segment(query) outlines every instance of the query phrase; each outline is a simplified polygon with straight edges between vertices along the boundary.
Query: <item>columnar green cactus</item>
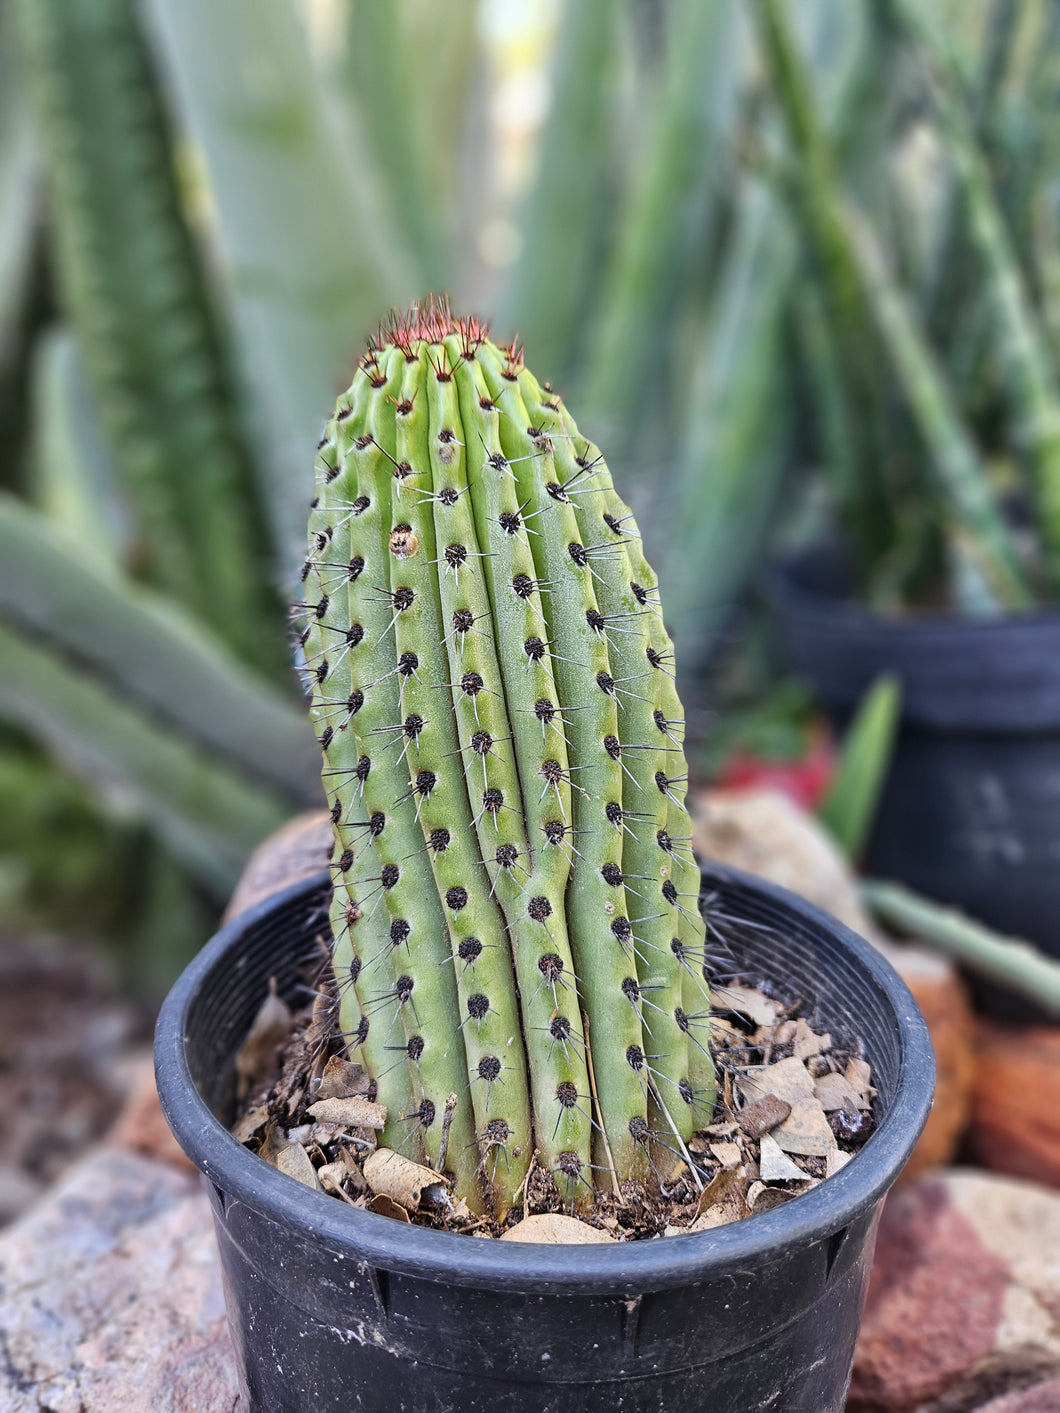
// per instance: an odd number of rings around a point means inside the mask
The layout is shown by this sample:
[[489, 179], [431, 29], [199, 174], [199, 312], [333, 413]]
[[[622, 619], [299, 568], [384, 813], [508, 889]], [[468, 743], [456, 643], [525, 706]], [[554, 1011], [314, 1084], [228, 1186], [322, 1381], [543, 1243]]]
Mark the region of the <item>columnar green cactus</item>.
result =
[[601, 453], [581, 436], [558, 398], [523, 368], [518, 348], [498, 349], [478, 325], [433, 302], [389, 324], [371, 346], [321, 439], [306, 564], [304, 652], [335, 835], [333, 924], [340, 1024], [349, 1051], [366, 1065], [390, 1114], [386, 1139], [454, 1172], [458, 1192], [473, 1206], [505, 1212], [527, 1176], [532, 1154], [575, 1207], [631, 1177], [649, 1182], [710, 1116], [713, 1100], [697, 872], [690, 852], [680, 708], [654, 574], [643, 558], [635, 522], [615, 492]]

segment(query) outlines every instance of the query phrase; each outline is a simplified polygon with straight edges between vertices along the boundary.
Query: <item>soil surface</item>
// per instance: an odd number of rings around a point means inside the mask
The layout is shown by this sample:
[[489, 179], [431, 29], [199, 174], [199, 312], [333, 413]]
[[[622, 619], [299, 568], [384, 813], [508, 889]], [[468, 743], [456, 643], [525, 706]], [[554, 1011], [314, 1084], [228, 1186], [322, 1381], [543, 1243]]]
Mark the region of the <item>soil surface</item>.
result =
[[[832, 1037], [814, 1029], [801, 1014], [801, 1002], [787, 1004], [745, 984], [712, 983], [712, 1012], [702, 1036], [711, 1050], [718, 1076], [717, 1101], [709, 1122], [685, 1145], [668, 1134], [653, 1134], [649, 1152], [656, 1181], [651, 1188], [629, 1181], [598, 1193], [594, 1209], [578, 1215], [605, 1240], [630, 1240], [700, 1231], [750, 1217], [798, 1197], [838, 1171], [874, 1131], [873, 1090], [870, 1066], [857, 1052], [833, 1045]], [[375, 1101], [374, 1084], [360, 1066], [344, 1059], [331, 1035], [332, 1008], [319, 977], [316, 1004], [295, 1015], [274, 992], [266, 1000], [236, 1061], [245, 1096], [232, 1131], [249, 1149], [287, 1175], [351, 1205], [431, 1227], [499, 1238], [528, 1218], [573, 1211], [572, 1194], [563, 1179], [532, 1162], [519, 1201], [501, 1222], [471, 1213], [464, 1202], [453, 1198], [447, 1176], [422, 1165], [408, 1143], [399, 1153], [376, 1144], [388, 1115]]]

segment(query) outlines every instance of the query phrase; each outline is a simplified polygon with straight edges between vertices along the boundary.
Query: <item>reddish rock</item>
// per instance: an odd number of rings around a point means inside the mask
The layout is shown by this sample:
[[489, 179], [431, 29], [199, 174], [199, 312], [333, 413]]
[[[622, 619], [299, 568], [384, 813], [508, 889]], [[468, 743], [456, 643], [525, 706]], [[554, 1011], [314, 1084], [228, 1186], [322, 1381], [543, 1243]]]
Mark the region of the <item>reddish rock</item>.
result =
[[976, 1063], [969, 1144], [976, 1158], [990, 1169], [1060, 1188], [1060, 1026], [1020, 1026], [981, 1021], [976, 1034]]
[[884, 1212], [848, 1405], [850, 1413], [946, 1413], [976, 1409], [992, 1398], [1060, 1374], [1060, 1197], [1033, 1185], [970, 1171], [952, 1171], [914, 1182], [892, 1194]]

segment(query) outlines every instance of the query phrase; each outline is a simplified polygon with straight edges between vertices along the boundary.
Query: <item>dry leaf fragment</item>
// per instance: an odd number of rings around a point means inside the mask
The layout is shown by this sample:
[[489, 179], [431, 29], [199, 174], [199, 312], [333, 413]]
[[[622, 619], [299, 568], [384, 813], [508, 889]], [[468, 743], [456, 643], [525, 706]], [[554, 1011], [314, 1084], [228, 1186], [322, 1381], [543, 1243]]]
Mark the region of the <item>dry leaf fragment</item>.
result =
[[693, 1221], [684, 1231], [688, 1233], [700, 1232], [728, 1224], [739, 1219], [742, 1214], [735, 1205], [726, 1203], [712, 1205]]
[[736, 985], [712, 986], [712, 999], [717, 1010], [745, 1016], [757, 1026], [773, 1026], [778, 1018], [779, 1007], [758, 989]]
[[795, 1023], [795, 1033], [793, 1037], [793, 1053], [796, 1058], [803, 1060], [821, 1053], [831, 1048], [832, 1041], [830, 1034], [820, 1034], [812, 1030], [805, 1019], [799, 1018]]
[[276, 1165], [280, 1171], [309, 1187], [320, 1190], [321, 1185], [316, 1171], [304, 1147], [300, 1144], [290, 1144], [277, 1154]]
[[247, 1110], [238, 1120], [232, 1130], [233, 1135], [240, 1143], [247, 1144], [269, 1120], [269, 1108], [267, 1104], [261, 1104]]
[[794, 1101], [790, 1116], [773, 1131], [772, 1137], [784, 1152], [815, 1156], [826, 1156], [837, 1144], [822, 1108], [815, 1098]]
[[332, 1163], [324, 1165], [316, 1172], [323, 1190], [348, 1202], [353, 1202], [344, 1190], [343, 1183], [347, 1175], [346, 1167], [343, 1161], [339, 1160]]
[[830, 1177], [842, 1169], [855, 1156], [836, 1147], [826, 1155], [826, 1176]]
[[409, 1210], [417, 1210], [427, 1190], [435, 1186], [444, 1186], [444, 1178], [432, 1169], [414, 1162], [387, 1148], [381, 1148], [372, 1153], [364, 1162], [363, 1171], [366, 1182], [374, 1194], [388, 1196]]
[[814, 1092], [817, 1099], [826, 1112], [842, 1109], [856, 1110], [861, 1107], [861, 1093], [840, 1073], [827, 1073], [816, 1081]]
[[768, 1094], [748, 1105], [738, 1114], [737, 1121], [740, 1129], [750, 1138], [757, 1139], [774, 1128], [791, 1114], [791, 1103], [772, 1094]]
[[776, 1140], [767, 1133], [761, 1137], [759, 1164], [760, 1175], [763, 1181], [767, 1183], [782, 1181], [805, 1181], [808, 1175], [797, 1167], [782, 1149]]
[[723, 1168], [714, 1176], [700, 1195], [696, 1212], [696, 1220], [713, 1206], [722, 1205], [732, 1206], [740, 1215], [744, 1215], [745, 1207], [744, 1199], [748, 1183], [747, 1169], [741, 1165], [734, 1168]]
[[802, 1061], [792, 1056], [771, 1065], [755, 1069], [743, 1075], [739, 1080], [740, 1092], [745, 1101], [753, 1102], [770, 1095], [792, 1104], [801, 1099], [812, 1099], [814, 1090], [814, 1082]]
[[387, 1116], [386, 1107], [357, 1096], [322, 1098], [309, 1106], [309, 1112], [318, 1122], [332, 1124], [345, 1128], [364, 1128], [380, 1131], [385, 1127]]
[[734, 1121], [727, 1120], [710, 1125], [705, 1128], [704, 1132], [715, 1138], [722, 1139], [727, 1138], [733, 1135], [737, 1132], [737, 1123]]
[[267, 1123], [261, 1145], [258, 1151], [258, 1156], [275, 1167], [280, 1153], [289, 1145], [289, 1139], [287, 1135], [276, 1121], [272, 1119]]
[[500, 1237], [500, 1241], [527, 1242], [550, 1244], [585, 1244], [614, 1243], [615, 1239], [607, 1232], [561, 1213], [533, 1214], [507, 1230]]
[[278, 1077], [280, 1070], [278, 1051], [290, 1034], [293, 1022], [292, 1012], [284, 1000], [278, 995], [276, 979], [272, 977], [269, 984], [269, 992], [259, 1009], [247, 1035], [236, 1056], [235, 1064], [240, 1096], [246, 1095], [254, 1084], [274, 1075]]
[[870, 1108], [871, 1098], [875, 1092], [871, 1082], [871, 1068], [866, 1060], [854, 1056], [848, 1063], [844, 1075], [846, 1079], [860, 1095], [859, 1108]]
[[350, 1098], [355, 1096], [366, 1097], [371, 1080], [361, 1066], [337, 1056], [333, 1056], [327, 1061], [316, 1096], [317, 1100]]
[[407, 1210], [398, 1202], [386, 1194], [381, 1193], [374, 1196], [370, 1204], [370, 1210], [378, 1214], [410, 1224], [410, 1218]]
[[718, 1048], [724, 1048], [728, 1046], [742, 1047], [746, 1040], [746, 1036], [742, 1030], [712, 1011], [710, 1019], [711, 1038], [714, 1045]]
[[710, 1144], [710, 1149], [713, 1155], [723, 1168], [731, 1168], [737, 1166], [743, 1160], [743, 1153], [738, 1144], [727, 1142], [719, 1142]]
[[[764, 1213], [784, 1204], [801, 1194], [792, 1189], [768, 1186], [763, 1182], [752, 1184], [748, 1194], [748, 1204], [754, 1214]], [[816, 1182], [803, 1173], [803, 1178], [812, 1185]]]

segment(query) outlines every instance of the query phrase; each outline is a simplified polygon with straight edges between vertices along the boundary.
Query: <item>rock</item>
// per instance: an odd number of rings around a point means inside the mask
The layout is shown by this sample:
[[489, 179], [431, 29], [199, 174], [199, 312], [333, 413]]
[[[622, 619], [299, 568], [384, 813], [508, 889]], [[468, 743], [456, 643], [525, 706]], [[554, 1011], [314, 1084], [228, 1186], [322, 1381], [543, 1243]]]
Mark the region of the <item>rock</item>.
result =
[[225, 911], [225, 922], [275, 893], [321, 871], [330, 861], [332, 849], [332, 833], [327, 811], [309, 811], [296, 816], [260, 844], [249, 860]]
[[764, 877], [796, 893], [837, 918], [865, 937], [874, 930], [862, 905], [855, 882], [840, 853], [826, 832], [788, 796], [768, 787], [743, 790], [700, 791], [691, 798], [694, 848], [702, 855]]
[[[1045, 1385], [1060, 1373], [1060, 1196], [1029, 1183], [968, 1170], [954, 1170], [905, 1185], [890, 1196], [884, 1211], [851, 1388], [848, 1413], [963, 1413], [1032, 1385]], [[1039, 1404], [1011, 1405], [1021, 1413], [1039, 1410]]]
[[130, 1070], [130, 1090], [124, 1105], [105, 1140], [109, 1145], [148, 1156], [190, 1172], [196, 1172], [194, 1166], [180, 1148], [163, 1116], [155, 1082], [153, 1059], [150, 1051], [144, 1051], [137, 1059], [135, 1067]]
[[1060, 1379], [1050, 1379], [1044, 1383], [1038, 1383], [1022, 1390], [1008, 1394], [977, 1407], [973, 1413], [1060, 1413]]
[[984, 1020], [979, 1023], [976, 1038], [977, 1062], [972, 1097], [972, 1112], [969, 1144], [976, 1158], [990, 1169], [1060, 1187], [1060, 1027], [1004, 1025]]
[[33, 938], [32, 942], [6, 944], [0, 951], [0, 1227], [20, 1214], [31, 1202], [112, 1125], [129, 1091], [131, 1055], [142, 1051], [148, 1017], [114, 995], [103, 968], [86, 947]]
[[0, 1237], [0, 1326], [5, 1355], [0, 1364], [0, 1407], [9, 1413], [144, 1413], [236, 1413], [239, 1394], [208, 1202], [197, 1178], [157, 1161], [115, 1149], [97, 1149], [68, 1171], [60, 1183]]
[[693, 847], [702, 855], [758, 875], [796, 893], [841, 920], [883, 952], [905, 980], [926, 1017], [936, 1054], [937, 1080], [934, 1105], [926, 1127], [904, 1172], [905, 1179], [951, 1161], [968, 1118], [975, 1067], [972, 1012], [964, 985], [950, 960], [920, 947], [897, 945], [884, 936], [865, 912], [852, 874], [832, 841], [819, 824], [788, 797], [775, 790], [758, 788], [746, 790], [700, 791], [689, 797], [694, 821]]

